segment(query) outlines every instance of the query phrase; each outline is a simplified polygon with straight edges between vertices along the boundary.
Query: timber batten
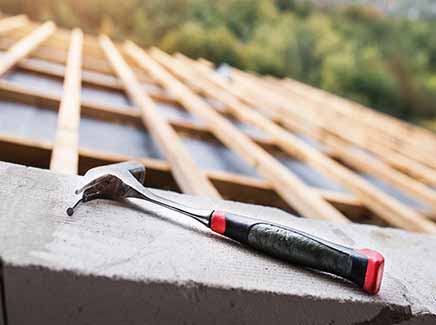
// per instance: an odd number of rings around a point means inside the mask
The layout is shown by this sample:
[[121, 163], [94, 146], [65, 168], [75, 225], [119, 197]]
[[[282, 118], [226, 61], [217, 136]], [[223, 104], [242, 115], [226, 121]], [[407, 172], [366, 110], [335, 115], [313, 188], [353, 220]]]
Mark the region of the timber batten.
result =
[[[0, 49], [4, 51], [0, 58], [0, 114], [9, 114], [0, 123], [0, 160], [47, 168], [66, 173], [82, 173], [94, 166], [130, 159], [140, 159], [149, 170], [149, 181], [152, 186], [194, 194], [273, 206], [299, 213], [302, 217], [316, 217], [338, 222], [353, 221], [389, 225], [414, 231], [436, 233], [436, 225], [432, 220], [436, 215], [436, 136], [427, 131], [293, 80], [259, 76], [229, 68], [229, 79], [220, 74], [210, 62], [201, 59], [196, 61], [179, 54], [171, 56], [156, 49], [146, 51], [129, 42], [114, 45], [107, 37], [99, 38], [57, 28], [53, 23], [36, 24], [21, 16], [0, 19]], [[41, 122], [47, 129], [38, 131], [33, 121]]]

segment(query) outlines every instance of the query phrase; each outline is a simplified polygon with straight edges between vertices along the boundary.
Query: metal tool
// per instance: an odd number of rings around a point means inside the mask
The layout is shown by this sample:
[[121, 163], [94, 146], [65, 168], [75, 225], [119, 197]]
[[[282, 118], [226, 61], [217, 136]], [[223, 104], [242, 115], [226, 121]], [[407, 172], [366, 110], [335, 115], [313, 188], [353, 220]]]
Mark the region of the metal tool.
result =
[[218, 233], [270, 255], [302, 266], [337, 275], [353, 282], [370, 294], [375, 294], [379, 291], [383, 277], [384, 259], [380, 253], [369, 249], [354, 249], [342, 246], [316, 237], [292, 228], [257, 219], [217, 210], [196, 209], [154, 194], [142, 185], [145, 178], [145, 168], [140, 162], [130, 161], [90, 169], [85, 175], [86, 184], [81, 188], [75, 191], [77, 195], [83, 192], [82, 198], [72, 207], [67, 209], [67, 213], [70, 217], [79, 203], [98, 199], [121, 200], [129, 197], [143, 199], [191, 217]]

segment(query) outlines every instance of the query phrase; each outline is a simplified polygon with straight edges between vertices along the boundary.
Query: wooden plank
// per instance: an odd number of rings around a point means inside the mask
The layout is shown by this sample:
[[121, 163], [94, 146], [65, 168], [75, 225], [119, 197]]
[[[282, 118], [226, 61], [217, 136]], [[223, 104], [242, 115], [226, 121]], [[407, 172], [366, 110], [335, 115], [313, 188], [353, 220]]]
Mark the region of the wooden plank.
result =
[[50, 169], [60, 173], [73, 174], [77, 174], [78, 168], [78, 157], [80, 112], [81, 103], [80, 99], [81, 91], [81, 68], [82, 56], [83, 34], [81, 30], [76, 29], [71, 32], [71, 43], [68, 56], [64, 84], [64, 90], [58, 114], [58, 123], [55, 140], [50, 165]]
[[50, 143], [43, 141], [8, 135], [4, 134], [0, 134], [0, 161], [4, 161], [14, 163], [40, 168], [48, 169], [52, 146]]
[[11, 47], [0, 59], [0, 75], [2, 75], [12, 67], [20, 60], [28, 55], [54, 32], [56, 28], [54, 22], [46, 22], [41, 26], [27, 36], [23, 38]]
[[[262, 129], [274, 138], [277, 143], [284, 151], [299, 157], [314, 168], [319, 170], [332, 177], [355, 194], [364, 204], [387, 222], [398, 227], [414, 231], [419, 231], [432, 233], [436, 233], [436, 225], [429, 221], [424, 217], [410, 208], [387, 195], [359, 177], [341, 165], [315, 149], [307, 145], [301, 140], [278, 126], [266, 118], [249, 107], [244, 106], [233, 97], [228, 94], [223, 94], [216, 90], [214, 92], [214, 84], [205, 78], [201, 79], [201, 75], [191, 75], [191, 82], [197, 81], [197, 86], [201, 87], [204, 92], [223, 102], [228, 107], [234, 111], [235, 115], [245, 120]], [[426, 198], [431, 198], [433, 203], [434, 195], [431, 195], [432, 190], [424, 191], [423, 186], [414, 185], [414, 195], [418, 190], [422, 194], [427, 193]], [[389, 180], [395, 180], [397, 184], [405, 185], [403, 179], [396, 175]], [[189, 79], [189, 75], [182, 72], [182, 69], [178, 69], [178, 76], [182, 78]], [[231, 89], [226, 83], [221, 82], [220, 85], [226, 89]], [[263, 89], [256, 87], [252, 90], [261, 94]], [[407, 188], [411, 189], [412, 185]]]
[[[60, 26], [56, 30], [56, 32], [51, 35], [50, 39], [47, 40], [44, 45], [52, 47], [57, 49], [61, 49], [67, 52], [69, 47], [69, 35], [71, 31], [68, 31], [67, 35], [61, 44], [58, 40], [59, 30]], [[23, 37], [40, 27], [41, 23], [33, 21], [29, 21], [27, 25], [22, 28], [15, 30], [5, 35], [9, 38], [13, 38], [18, 39]]]
[[[237, 110], [236, 114], [244, 117], [253, 116], [252, 123], [273, 135], [282, 149], [291, 154], [295, 154], [299, 156], [314, 168], [319, 169], [332, 176], [338, 181], [355, 193], [369, 208], [376, 208], [378, 213], [382, 212], [385, 220], [396, 225], [408, 223], [398, 220], [390, 220], [393, 211], [381, 211], [379, 203], [375, 202], [374, 197], [379, 201], [384, 201], [384, 198], [388, 196], [368, 183], [363, 186], [362, 182], [353, 175], [347, 175], [346, 170], [334, 161], [310, 148], [297, 138], [288, 133], [283, 133], [283, 129], [279, 130], [273, 123], [264, 120], [267, 120], [260, 115], [254, 118], [255, 113], [251, 110], [240, 103], [230, 100], [224, 95], [218, 98], [215, 93], [215, 98], [224, 102], [227, 106]], [[410, 179], [412, 183], [408, 184], [406, 175], [399, 175], [394, 170], [389, 171], [379, 172], [374, 167], [371, 172], [376, 172], [378, 177], [381, 175], [388, 176], [383, 178], [396, 185], [401, 184], [402, 188], [406, 188], [407, 192], [422, 199], [421, 194], [425, 196], [426, 201], [433, 205], [436, 193], [421, 184]], [[241, 96], [240, 89], [236, 91], [223, 80], [216, 75], [211, 75], [210, 70], [199, 65], [195, 65], [197, 71], [201, 71], [207, 76], [211, 76], [209, 82], [214, 82], [231, 93], [236, 95]], [[207, 83], [207, 80], [200, 80], [198, 74], [195, 78], [198, 82], [199, 86], [203, 85], [203, 92], [210, 93], [213, 88]], [[320, 165], [320, 161], [329, 164], [331, 167]], [[261, 93], [261, 88], [256, 89], [256, 93]], [[255, 108], [256, 100], [253, 99], [252, 104]], [[366, 193], [369, 188], [373, 193]], [[186, 58], [184, 62], [190, 64]], [[334, 165], [340, 166], [335, 169]], [[270, 102], [267, 107], [271, 107]], [[392, 210], [392, 207], [387, 208]], [[344, 183], [344, 176], [346, 181]]]
[[[59, 64], [66, 64], [67, 49], [68, 43], [64, 42], [54, 41], [60, 29], [56, 29], [55, 33], [41, 46], [37, 48], [31, 53], [31, 57]], [[106, 61], [105, 57], [95, 56], [93, 52], [87, 54], [85, 44], [83, 50], [82, 64], [84, 71], [82, 71], [82, 77], [84, 82], [88, 72], [94, 72], [106, 75], [113, 76], [113, 71]], [[0, 49], [6, 50], [17, 41], [17, 35], [12, 35], [8, 35], [0, 38]], [[153, 83], [153, 81], [149, 78], [140, 70], [133, 68], [132, 69], [139, 80], [144, 83]], [[21, 29], [16, 34], [22, 36], [26, 32]], [[85, 35], [84, 43], [89, 36], [90, 35]], [[35, 27], [31, 27], [27, 32], [29, 32]], [[104, 55], [101, 49], [100, 50], [101, 54]]]
[[[262, 105], [270, 105], [269, 110], [277, 109], [275, 118], [291, 129], [296, 128], [313, 135], [322, 138], [326, 135], [333, 135], [343, 140], [363, 148], [376, 155], [382, 160], [393, 167], [406, 172], [410, 175], [424, 181], [428, 184], [433, 185], [436, 178], [436, 174], [434, 170], [398, 153], [380, 145], [374, 139], [367, 139], [368, 129], [364, 129], [357, 126], [350, 128], [350, 121], [342, 119], [342, 115], [330, 115], [327, 110], [319, 111], [319, 106], [311, 101], [310, 98], [304, 98], [298, 97], [290, 92], [285, 95], [275, 89], [275, 92], [269, 94], [268, 99], [269, 103], [264, 101]], [[255, 92], [252, 92], [253, 85], [248, 85], [244, 88], [239, 87], [240, 92], [247, 90], [250, 94], [252, 102], [260, 101]], [[267, 84], [262, 84], [263, 87], [269, 88]], [[270, 103], [275, 103], [272, 107]]]
[[[44, 108], [52, 109], [57, 111], [59, 107], [61, 99], [59, 96], [32, 89], [3, 80], [0, 80], [0, 98], [7, 99], [31, 105], [40, 106]], [[143, 126], [141, 119], [141, 113], [135, 110], [131, 110], [127, 111], [124, 109], [93, 102], [82, 100], [81, 109], [81, 115], [115, 123], [128, 124], [132, 124], [139, 127]], [[178, 132], [182, 133], [208, 141], [215, 136], [205, 127], [185, 121], [181, 121], [177, 119], [170, 118], [168, 121], [173, 128]], [[275, 145], [271, 140], [257, 137], [251, 136], [252, 140], [266, 150], [271, 151], [275, 150]]]
[[[324, 144], [330, 141], [341, 141], [361, 149], [366, 150], [370, 153], [375, 155], [375, 157], [389, 166], [422, 183], [430, 185], [436, 185], [436, 173], [435, 171], [412, 160], [398, 153], [390, 151], [388, 153], [385, 148], [382, 148], [374, 143], [365, 145], [355, 139], [351, 136], [340, 135], [338, 130], [324, 126], [313, 126], [303, 120], [299, 120], [294, 115], [291, 119], [289, 116], [283, 116], [280, 122], [287, 128], [295, 132], [298, 132], [307, 136], [315, 139]], [[331, 151], [332, 156], [336, 154]], [[301, 107], [305, 107], [303, 104]]]
[[[392, 167], [397, 169], [429, 185], [436, 185], [436, 171], [416, 161], [378, 143], [373, 139], [368, 139], [367, 133], [371, 133], [368, 129], [364, 129], [356, 127], [350, 129], [350, 122], [346, 120], [342, 120], [338, 115], [328, 117], [325, 109], [321, 115], [318, 111], [318, 107], [308, 98], [302, 98], [288, 91], [282, 102], [286, 107], [288, 113], [291, 112], [292, 118], [283, 111], [279, 121], [290, 128], [299, 128], [301, 132], [319, 137], [322, 142], [326, 135], [332, 136], [367, 150]], [[274, 100], [280, 100], [278, 97], [285, 95], [276, 91]], [[298, 109], [292, 105], [300, 107], [304, 107], [304, 109]], [[300, 120], [298, 123], [294, 123], [296, 118]]]
[[[341, 223], [350, 222], [347, 218], [325, 201], [314, 191], [309, 188], [298, 178], [269, 154], [253, 142], [213, 109], [203, 100], [162, 68], [142, 50], [129, 41], [124, 47], [125, 51], [146, 71], [179, 99], [186, 109], [203, 120], [218, 139], [251, 165], [255, 167], [259, 174], [269, 181], [280, 196], [289, 204], [304, 216], [329, 220]], [[163, 55], [155, 51], [155, 59], [170, 69], [164, 62]]]
[[[32, 54], [39, 56], [41, 54], [45, 57], [56, 62], [63, 63], [67, 62], [65, 58], [68, 50], [69, 40], [67, 36], [70, 33], [66, 30], [60, 30], [58, 29], [47, 41], [44, 48], [40, 49], [43, 51], [36, 51]], [[84, 44], [82, 56], [82, 64], [84, 68], [92, 70], [103, 71], [109, 73], [113, 71], [106, 61], [100, 48], [99, 50], [100, 55], [96, 56], [94, 51], [90, 54], [88, 43], [90, 42], [85, 40], [89, 38], [88, 36], [84, 37]], [[8, 34], [8, 38], [21, 37], [28, 31], [35, 28], [39, 25], [34, 22], [30, 22], [26, 27]]]
[[141, 85], [138, 81], [133, 73], [109, 38], [105, 36], [100, 36], [100, 44], [113, 68], [121, 79], [131, 100], [141, 110], [143, 122], [169, 162], [171, 166], [171, 170], [176, 180], [183, 192], [196, 195], [200, 195], [212, 197], [220, 197], [220, 195], [194, 161], [187, 150], [184, 147], [181, 140], [177, 134], [166, 121], [166, 120], [159, 115], [155, 104], [150, 97], [146, 95]]
[[[82, 64], [84, 69], [95, 72], [110, 74], [112, 75], [113, 71], [110, 65], [109, 65], [103, 52], [99, 45], [97, 37], [89, 35], [85, 35], [84, 40]], [[39, 49], [40, 51], [36, 50], [32, 55], [42, 56], [40, 58], [56, 62], [65, 63], [65, 59], [66, 53], [61, 53], [67, 51], [69, 36], [69, 31], [61, 28], [57, 28], [50, 38], [45, 42], [44, 47]], [[139, 81], [148, 83], [152, 82], [142, 71], [132, 66], [131, 68]], [[14, 36], [21, 35], [25, 32], [21, 29], [14, 33]], [[30, 29], [35, 28], [37, 24], [30, 22], [29, 25]], [[50, 52], [58, 52], [56, 56]]]
[[[110, 75], [97, 72], [93, 72], [84, 70], [86, 71], [82, 71], [82, 83], [85, 84], [111, 90], [120, 90], [124, 89], [120, 81]], [[63, 66], [49, 66], [27, 59], [25, 59], [17, 63], [17, 67], [27, 71], [34, 72], [53, 77], [63, 77], [65, 73]], [[176, 100], [169, 94], [163, 91], [151, 89], [147, 89], [147, 92], [151, 98], [157, 101], [165, 103], [175, 104]], [[143, 83], [146, 86], [155, 84], [149, 83]]]
[[[433, 184], [436, 179], [436, 174], [432, 170], [396, 153], [390, 153], [382, 159], [383, 153], [386, 154], [383, 150], [368, 150], [368, 154], [364, 155], [365, 150], [332, 134], [325, 134], [302, 127], [303, 124], [293, 119], [286, 119], [284, 125], [295, 132], [306, 135], [310, 138], [314, 139], [325, 145], [329, 146], [328, 154], [335, 159], [339, 159], [353, 168], [380, 178], [392, 185], [400, 188], [407, 193], [419, 200], [424, 201], [433, 206], [435, 192], [423, 184]], [[381, 156], [368, 157], [372, 152]], [[364, 150], [360, 154], [359, 150]]]
[[[65, 64], [67, 53], [65, 49], [59, 47], [47, 46], [43, 46], [36, 49], [32, 52], [32, 57], [49, 61], [56, 63]], [[112, 73], [110, 66], [105, 62], [100, 59], [88, 56], [83, 56], [82, 64], [83, 68], [88, 70], [108, 74]], [[0, 40], [0, 49], [6, 49], [15, 43], [15, 40], [8, 35], [8, 37], [2, 37]]]
[[[422, 136], [424, 131], [417, 127], [410, 125], [405, 126], [397, 120], [375, 112], [358, 104], [312, 88], [308, 94], [307, 86], [303, 87], [299, 84], [297, 88], [293, 82], [291, 87], [289, 83], [283, 84], [283, 86], [296, 92], [300, 95], [311, 101], [316, 101], [324, 106], [328, 106], [329, 110], [323, 110], [328, 114], [329, 111], [333, 113], [338, 112], [346, 116], [348, 128], [355, 128], [357, 124], [362, 130], [369, 143], [378, 143], [391, 151], [395, 151], [422, 164], [435, 169], [436, 165], [435, 151], [436, 145], [436, 137]], [[313, 93], [318, 94], [318, 92], [322, 92], [322, 97], [314, 96]], [[369, 130], [373, 130], [370, 132], [364, 132]]]
[[4, 18], [0, 20], [0, 34], [3, 34], [15, 29], [22, 27], [28, 24], [28, 19], [26, 15], [18, 15], [16, 16], [15, 16]]
[[[206, 175], [222, 195], [226, 199], [275, 207], [292, 212], [288, 205], [277, 195], [268, 182], [254, 178], [221, 171], [205, 170]], [[80, 156], [80, 174], [84, 174], [90, 168], [107, 164], [135, 159], [141, 161], [147, 169], [147, 186], [175, 191], [180, 191], [171, 174], [169, 164], [165, 161], [148, 158], [141, 158], [80, 148], [79, 152]], [[20, 137], [0, 134], [0, 160], [42, 168], [48, 168], [53, 144], [40, 140], [31, 140]], [[326, 200], [352, 218], [359, 218], [368, 214], [360, 201], [350, 194], [314, 189]]]
[[[291, 212], [296, 213], [275, 192], [271, 186], [267, 181], [247, 176], [222, 171], [212, 170], [204, 170], [206, 175], [225, 199], [268, 206], [273, 206]], [[147, 178], [147, 186], [175, 191], [180, 191], [170, 172], [170, 165], [164, 161], [147, 158], [139, 158], [149, 172]], [[330, 191], [313, 188], [320, 196], [355, 220], [363, 216], [368, 217], [369, 213], [359, 200], [351, 194]], [[81, 148], [80, 153], [82, 160], [82, 174], [90, 168], [106, 164], [137, 159], [137, 157], [130, 157], [125, 155], [113, 154], [91, 150]], [[94, 161], [90, 165], [90, 160]]]
[[433, 190], [412, 178], [407, 176], [396, 170], [379, 160], [371, 157], [364, 153], [359, 151], [343, 142], [331, 138], [325, 142], [333, 149], [332, 154], [338, 157], [347, 164], [353, 168], [360, 171], [374, 176], [382, 180], [403, 191], [418, 200], [428, 203], [436, 213], [436, 191]]
[[[176, 124], [172, 126], [176, 127], [176, 129], [180, 129], [183, 130], [185, 126], [181, 126], [176, 123]], [[398, 159], [392, 159], [394, 163], [395, 162], [397, 165], [402, 161]], [[187, 127], [190, 128], [193, 126], [191, 125], [189, 125], [189, 122]], [[420, 175], [415, 175], [413, 176], [421, 178]], [[404, 168], [408, 166], [408, 164], [406, 164], [402, 167]], [[263, 145], [260, 141], [261, 146], [262, 144], [264, 148], [265, 147], [266, 147], [264, 143]], [[390, 155], [389, 157], [391, 157]]]
[[436, 153], [436, 149], [434, 144], [436, 140], [436, 136], [432, 133], [420, 127], [415, 126], [388, 115], [369, 108], [357, 103], [316, 88], [291, 79], [287, 79], [279, 81], [282, 86], [295, 90], [299, 89], [301, 93], [308, 93], [312, 99], [317, 98], [321, 100], [330, 102], [335, 104], [335, 109], [339, 109], [344, 113], [352, 114], [356, 117], [357, 121], [365, 122], [368, 127], [376, 127], [381, 131], [389, 134], [401, 141], [412, 145], [424, 148], [428, 150], [432, 150], [432, 153]]

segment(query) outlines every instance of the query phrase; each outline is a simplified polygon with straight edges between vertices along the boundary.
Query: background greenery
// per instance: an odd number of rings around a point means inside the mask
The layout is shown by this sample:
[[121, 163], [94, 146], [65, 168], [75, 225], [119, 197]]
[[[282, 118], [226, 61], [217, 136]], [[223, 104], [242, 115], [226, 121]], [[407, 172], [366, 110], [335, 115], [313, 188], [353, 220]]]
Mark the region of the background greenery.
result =
[[[436, 22], [430, 19], [409, 20], [400, 16], [387, 16], [369, 7], [350, 6], [330, 9], [318, 7], [307, 1], [284, 0], [102, 0], [0, 0], [0, 9], [7, 14], [25, 13], [34, 19], [52, 19], [60, 25], [68, 28], [79, 26], [91, 33], [105, 32], [116, 38], [130, 38], [144, 46], [156, 45], [169, 52], [179, 51], [193, 57], [204, 57], [218, 64], [224, 62], [240, 68], [281, 77], [288, 76], [355, 100], [380, 110], [411, 121], [431, 120], [436, 117]], [[426, 123], [430, 128], [436, 123]]]

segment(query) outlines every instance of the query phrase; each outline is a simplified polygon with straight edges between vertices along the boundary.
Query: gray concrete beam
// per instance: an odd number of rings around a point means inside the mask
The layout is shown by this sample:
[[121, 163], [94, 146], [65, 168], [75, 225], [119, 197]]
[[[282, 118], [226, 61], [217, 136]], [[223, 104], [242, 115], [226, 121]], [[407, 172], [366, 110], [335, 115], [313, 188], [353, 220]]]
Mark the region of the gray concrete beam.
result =
[[436, 238], [373, 226], [353, 225], [340, 226], [320, 221], [295, 218], [281, 210], [232, 202], [211, 200], [165, 192], [169, 196], [182, 202], [200, 207], [220, 207], [229, 211], [279, 222], [336, 242], [355, 247], [369, 247], [381, 251], [386, 258], [385, 277], [380, 294], [374, 297], [365, 294], [344, 280], [287, 264], [249, 250], [210, 232], [194, 221], [154, 205], [132, 200], [130, 209], [115, 202], [97, 201], [80, 206], [72, 218], [65, 215], [65, 209], [77, 199], [72, 191], [82, 182], [80, 176], [61, 176], [47, 171], [8, 164], [0, 163], [0, 256], [4, 263], [4, 275], [8, 325], [25, 323], [64, 324], [177, 323], [253, 323], [298, 324], [323, 323], [348, 324], [352, 323], [409, 324], [436, 323]]

